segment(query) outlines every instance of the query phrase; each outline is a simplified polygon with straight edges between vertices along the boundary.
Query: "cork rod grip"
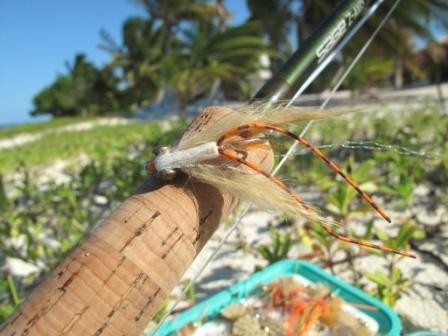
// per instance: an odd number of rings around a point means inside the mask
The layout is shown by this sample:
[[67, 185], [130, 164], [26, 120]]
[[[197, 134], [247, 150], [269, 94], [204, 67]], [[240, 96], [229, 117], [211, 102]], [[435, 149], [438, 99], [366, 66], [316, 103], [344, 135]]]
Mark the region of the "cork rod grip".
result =
[[[19, 308], [0, 328], [0, 335], [16, 336], [23, 335], [138, 335], [144, 328], [218, 226], [220, 221], [226, 217], [236, 203], [231, 197], [208, 185], [192, 180], [186, 176], [181, 176], [167, 184], [149, 177], [138, 191], [120, 206], [94, 231], [51, 273]], [[199, 132], [209, 124], [216, 122], [232, 110], [222, 107], [212, 107], [204, 110], [185, 132]], [[248, 153], [251, 160], [269, 170], [272, 165], [272, 152], [268, 149], [257, 149]]]

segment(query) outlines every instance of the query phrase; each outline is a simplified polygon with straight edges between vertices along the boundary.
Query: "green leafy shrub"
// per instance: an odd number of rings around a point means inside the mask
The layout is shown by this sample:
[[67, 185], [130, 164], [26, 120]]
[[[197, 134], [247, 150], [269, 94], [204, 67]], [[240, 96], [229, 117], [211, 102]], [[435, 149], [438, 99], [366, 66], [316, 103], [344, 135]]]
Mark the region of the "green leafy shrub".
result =
[[274, 263], [280, 260], [287, 258], [289, 252], [294, 243], [290, 233], [283, 234], [279, 231], [275, 229], [271, 229], [270, 234], [271, 240], [270, 244], [259, 246], [256, 251], [270, 264]]

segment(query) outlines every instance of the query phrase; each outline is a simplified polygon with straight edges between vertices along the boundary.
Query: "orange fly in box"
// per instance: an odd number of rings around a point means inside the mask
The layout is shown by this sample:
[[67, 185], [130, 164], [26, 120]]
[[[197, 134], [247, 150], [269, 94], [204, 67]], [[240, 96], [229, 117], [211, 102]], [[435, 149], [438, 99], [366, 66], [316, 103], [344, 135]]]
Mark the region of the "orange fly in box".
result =
[[359, 289], [348, 284], [310, 263], [296, 260], [285, 260], [276, 263], [219, 293], [173, 318], [159, 327], [156, 334], [161, 336], [172, 335], [235, 335], [239, 336], [272, 335], [328, 335], [380, 335], [400, 336], [401, 324], [397, 314], [390, 308]]

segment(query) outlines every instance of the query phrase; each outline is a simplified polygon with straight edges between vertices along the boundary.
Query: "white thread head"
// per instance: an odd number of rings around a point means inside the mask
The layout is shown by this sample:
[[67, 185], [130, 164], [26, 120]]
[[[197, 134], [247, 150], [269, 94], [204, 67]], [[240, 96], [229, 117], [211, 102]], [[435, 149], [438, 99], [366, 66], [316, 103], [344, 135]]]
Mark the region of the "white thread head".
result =
[[157, 172], [169, 169], [175, 169], [195, 165], [200, 162], [212, 159], [218, 158], [220, 154], [219, 153], [217, 144], [213, 141], [214, 142], [208, 142], [191, 148], [179, 150], [174, 150], [171, 152], [162, 153], [158, 155], [154, 161], [154, 164]]

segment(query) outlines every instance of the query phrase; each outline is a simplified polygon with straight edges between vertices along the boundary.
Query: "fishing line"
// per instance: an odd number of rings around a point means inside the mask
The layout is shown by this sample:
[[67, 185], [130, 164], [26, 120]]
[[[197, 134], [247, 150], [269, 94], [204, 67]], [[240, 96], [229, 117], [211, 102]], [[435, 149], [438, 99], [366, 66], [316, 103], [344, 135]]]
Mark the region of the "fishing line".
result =
[[[176, 300], [168, 311], [159, 322], [155, 328], [149, 335], [154, 336], [160, 327], [166, 320], [177, 306], [193, 284], [195, 284], [207, 267], [215, 258], [219, 251], [239, 225], [244, 217], [251, 208], [251, 204], [247, 204], [233, 224], [227, 231], [216, 247], [196, 274], [192, 278], [188, 285], [184, 287], [180, 295]], [[325, 108], [334, 95], [337, 90], [367, 49], [382, 27], [389, 18], [401, 0], [397, 0], [370, 37], [347, 69], [333, 88], [329, 95], [319, 108], [320, 111]], [[327, 57], [313, 72], [310, 76], [314, 80], [323, 69], [348, 42], [351, 37], [358, 31], [361, 26], [376, 10], [384, 0], [379, 0], [374, 3], [360, 20], [331, 53]], [[276, 174], [284, 164], [288, 158], [292, 156], [295, 151], [297, 146], [297, 142], [294, 143], [273, 171], [272, 175]], [[306, 89], [305, 84], [308, 85], [312, 83], [308, 79], [301, 87], [291, 100], [288, 102], [287, 107], [291, 106], [300, 94]], [[313, 119], [306, 124], [306, 125], [300, 134], [301, 138], [307, 132], [313, 123]]]
[[[319, 146], [314, 146], [320, 149], [328, 149], [341, 148], [358, 150], [359, 149], [364, 149], [374, 151], [380, 151], [385, 152], [389, 151], [399, 153], [397, 154], [404, 155], [413, 156], [432, 159], [436, 158], [440, 158], [440, 154], [431, 154], [424, 151], [419, 151], [402, 146], [396, 145], [388, 145], [382, 144], [378, 142], [372, 141], [352, 141], [348, 140], [341, 143], [324, 144]], [[304, 149], [299, 149], [294, 152], [296, 156], [308, 154], [310, 152], [309, 149], [303, 148]]]

